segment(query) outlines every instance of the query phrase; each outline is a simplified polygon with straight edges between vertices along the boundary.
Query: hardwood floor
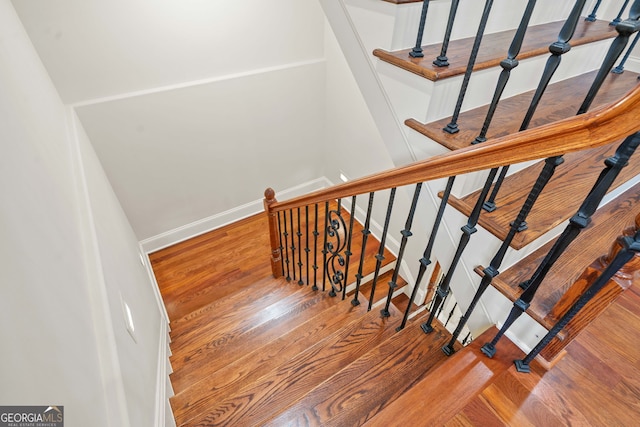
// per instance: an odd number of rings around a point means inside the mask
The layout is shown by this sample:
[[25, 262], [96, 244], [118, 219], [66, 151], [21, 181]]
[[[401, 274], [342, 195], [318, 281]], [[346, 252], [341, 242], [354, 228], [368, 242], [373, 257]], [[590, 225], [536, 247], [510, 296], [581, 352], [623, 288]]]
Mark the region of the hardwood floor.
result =
[[392, 304], [390, 318], [381, 319], [377, 310], [366, 312], [366, 303], [356, 307], [345, 301], [283, 279], [270, 278], [269, 253], [264, 216], [259, 215], [151, 254], [165, 304], [170, 308], [174, 397], [170, 399], [178, 426], [230, 425], [235, 426], [289, 425], [340, 426], [368, 425], [375, 426], [413, 425], [418, 426], [556, 425], [603, 426], [634, 426], [640, 415], [640, 302], [640, 289], [634, 285], [624, 293], [567, 348], [567, 355], [548, 372], [534, 361], [531, 374], [517, 373], [511, 361], [523, 355], [512, 343], [503, 338], [493, 359], [486, 358], [477, 349], [496, 332], [493, 328], [447, 359], [439, 349], [449, 336], [441, 327], [428, 337], [419, 330], [420, 317], [399, 333], [394, 332], [401, 315]]

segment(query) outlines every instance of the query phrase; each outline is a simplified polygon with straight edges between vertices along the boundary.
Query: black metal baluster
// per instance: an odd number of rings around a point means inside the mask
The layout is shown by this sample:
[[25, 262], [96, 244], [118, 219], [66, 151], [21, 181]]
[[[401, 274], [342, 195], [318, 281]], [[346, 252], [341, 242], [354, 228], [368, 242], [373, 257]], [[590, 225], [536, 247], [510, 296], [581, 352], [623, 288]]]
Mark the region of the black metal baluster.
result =
[[625, 0], [618, 14], [609, 24], [609, 25], [614, 26], [621, 22], [621, 18], [629, 2], [629, 0]]
[[536, 4], [536, 0], [529, 0], [521, 21], [507, 53], [507, 58], [500, 62], [502, 70], [499, 76], [493, 98], [488, 110], [486, 117], [479, 135], [475, 139], [472, 143], [480, 143], [486, 141], [486, 135], [503, 92], [510, 77], [511, 70], [518, 66], [519, 62], [516, 58], [520, 51], [534, 8]]
[[302, 268], [303, 264], [302, 259], [302, 248], [301, 239], [302, 235], [301, 228], [301, 212], [299, 206], [297, 209], [297, 226], [298, 248], [298, 264], [299, 272], [298, 283], [301, 287], [304, 283], [302, 273]]
[[478, 29], [474, 42], [463, 80], [462, 85], [454, 111], [451, 122], [447, 124], [443, 130], [451, 134], [457, 133], [459, 129], [457, 122], [467, 90], [470, 79], [484, 33], [493, 2], [493, 0], [486, 0], [485, 5]]
[[283, 213], [284, 219], [284, 232], [283, 234], [285, 238], [285, 258], [286, 270], [287, 274], [286, 279], [287, 281], [291, 281], [290, 269], [289, 264], [289, 250], [287, 244], [288, 246], [288, 235], [289, 235], [287, 227], [287, 223], [286, 212]]
[[473, 339], [471, 332], [468, 332], [464, 339], [463, 338], [462, 345], [465, 346], [470, 343]]
[[569, 220], [569, 224], [551, 248], [530, 279], [519, 285], [525, 290], [514, 304], [503, 326], [491, 342], [484, 345], [482, 351], [491, 358], [495, 352], [495, 347], [498, 341], [521, 314], [526, 311], [549, 270], [569, 245], [590, 222], [592, 216], [613, 182], [636, 149], [640, 142], [640, 132], [626, 138], [616, 151], [613, 157], [608, 158], [605, 162], [606, 167], [601, 173], [576, 214]]
[[323, 271], [322, 290], [325, 291], [326, 289], [327, 267], [326, 269], [327, 263], [327, 254], [328, 252], [327, 247], [327, 243], [329, 227], [329, 204], [328, 200], [325, 204], [325, 213], [324, 236], [324, 240], [322, 253], [323, 255]]
[[422, 183], [418, 183], [416, 186], [409, 213], [405, 224], [405, 228], [401, 231], [402, 237], [401, 243], [397, 259], [396, 260], [396, 266], [391, 280], [388, 284], [389, 288], [388, 294], [385, 306], [381, 311], [382, 317], [389, 317], [390, 315], [389, 309], [395, 288], [397, 288], [397, 280], [401, 263], [403, 258], [406, 245], [409, 237], [412, 235], [411, 230], [413, 219], [415, 212], [422, 185]]
[[433, 61], [433, 64], [439, 67], [448, 66], [449, 64], [447, 56], [447, 52], [454, 23], [459, 3], [459, 0], [452, 0], [445, 33], [442, 44], [441, 49], [440, 55]]
[[500, 274], [498, 270], [511, 243], [517, 232], [521, 231], [523, 224], [540, 194], [553, 175], [556, 169], [563, 161], [562, 156], [557, 156], [545, 159], [545, 164], [537, 179], [529, 193], [515, 220], [511, 224], [510, 229], [497, 252], [492, 259], [488, 267], [483, 270], [483, 276], [476, 292], [464, 315], [460, 319], [452, 336], [449, 342], [445, 347], [448, 349], [444, 353], [450, 354], [454, 352], [454, 344], [470, 317], [481, 297], [496, 276]]
[[[409, 303], [405, 311], [401, 325], [396, 328], [396, 332], [402, 330], [406, 325], [411, 307], [415, 299], [417, 292], [428, 266], [431, 264], [431, 254], [435, 241], [451, 191], [453, 185], [456, 177], [450, 177], [447, 182], [434, 223], [429, 240], [422, 257], [419, 261], [420, 263], [419, 271], [409, 301]], [[432, 305], [435, 300], [435, 295], [431, 302]], [[430, 313], [432, 311], [430, 307], [429, 309]]]
[[624, 50], [631, 35], [640, 29], [640, 0], [635, 0], [631, 7], [629, 19], [626, 20], [616, 25], [616, 30], [619, 34], [613, 41], [608, 51], [589, 91], [578, 112], [580, 114], [586, 112], [590, 106], [607, 76], [615, 63]]
[[635, 47], [640, 37], [640, 32], [638, 32], [634, 38], [632, 42], [620, 63], [611, 72], [615, 74], [622, 74], [624, 71], [624, 66], [626, 63], [631, 53]]
[[293, 217], [293, 210], [292, 208], [289, 212], [290, 225], [291, 233], [291, 246], [290, 246], [292, 257], [292, 264], [293, 280], [296, 280], [296, 256], [295, 249], [296, 251], [295, 240], [294, 226]]
[[329, 218], [327, 232], [328, 237], [333, 240], [326, 243], [326, 248], [328, 256], [325, 266], [325, 270], [329, 272], [329, 280], [331, 287], [329, 295], [335, 297], [338, 292], [342, 293], [346, 286], [345, 282], [346, 278], [342, 270], [345, 264], [345, 259], [342, 253], [345, 249], [348, 240], [347, 229], [345, 222], [342, 216], [341, 201], [339, 199], [337, 209], [329, 211]]
[[376, 259], [376, 266], [372, 283], [368, 307], [367, 311], [370, 311], [372, 307], [378, 277], [382, 262], [385, 259], [384, 254], [385, 244], [389, 226], [392, 209], [396, 191], [395, 187], [391, 189], [384, 225], [378, 252], [375, 257]]
[[422, 8], [421, 15], [417, 37], [416, 44], [415, 46], [409, 54], [412, 57], [416, 58], [420, 57], [424, 57], [423, 51], [421, 45], [422, 47], [422, 42], [426, 20], [428, 10], [429, 2], [431, 0], [423, 0], [423, 4]]
[[[453, 315], [455, 310], [457, 307], [457, 302], [455, 302], [454, 305], [450, 311], [445, 322], [443, 326], [446, 328], [446, 327], [448, 324]], [[444, 307], [444, 304], [443, 305]]]
[[306, 271], [307, 285], [308, 287], [310, 281], [309, 272], [309, 268], [310, 264], [309, 259], [310, 250], [309, 243], [309, 205], [305, 206], [305, 233], [306, 243], [305, 247], [306, 261]]
[[314, 229], [313, 233], [314, 237], [314, 266], [313, 264], [314, 276], [312, 290], [316, 291], [318, 290], [317, 281], [317, 273], [318, 267], [317, 258], [318, 236], [319, 236], [318, 227], [318, 205], [316, 202], [315, 207]]
[[[546, 89], [551, 79], [555, 73], [561, 62], [562, 56], [570, 50], [571, 46], [569, 42], [573, 36], [580, 18], [581, 11], [583, 10], [586, 0], [577, 0], [559, 33], [557, 41], [553, 43], [548, 47], [551, 54], [546, 63], [541, 79], [520, 127], [520, 131], [526, 130], [529, 126], [533, 116]], [[495, 199], [507, 173], [509, 165], [503, 167], [490, 198], [487, 200], [485, 209], [489, 211], [495, 210]]]
[[436, 314], [435, 313], [435, 318], [439, 318], [450, 295], [450, 293], [447, 293], [439, 307]]
[[[282, 233], [281, 212], [279, 211], [277, 212], [278, 222], [279, 238], [280, 254], [284, 253], [283, 252], [282, 235]], [[285, 273], [284, 263], [281, 263], [282, 273], [284, 277]]]
[[363, 237], [361, 249], [360, 260], [358, 271], [356, 278], [357, 279], [355, 291], [354, 298], [351, 302], [352, 306], [356, 306], [360, 304], [359, 299], [359, 290], [363, 276], [362, 274], [363, 270], [365, 256], [366, 246], [369, 234], [371, 234], [370, 228], [370, 222], [372, 211], [374, 199], [374, 192], [370, 192], [369, 195], [368, 207], [365, 222], [364, 227], [362, 231]]
[[640, 231], [637, 231], [633, 237], [628, 236], [621, 239], [622, 247], [608, 266], [578, 299], [562, 317], [530, 352], [524, 359], [514, 361], [516, 368], [519, 372], [530, 373], [530, 363], [540, 352], [575, 316], [607, 283], [615, 273], [619, 270], [640, 251]]
[[497, 170], [493, 169], [489, 172], [489, 176], [468, 219], [467, 224], [461, 228], [462, 234], [452, 262], [446, 275], [439, 285], [436, 291], [436, 296], [434, 310], [432, 310], [427, 321], [420, 326], [425, 333], [429, 333], [433, 331], [432, 323], [435, 316], [435, 311], [443, 302], [450, 290], [450, 283], [462, 255], [470, 239], [471, 235], [477, 231], [476, 226], [479, 218], [482, 206], [486, 198]]
[[345, 274], [345, 285], [343, 288], [342, 300], [346, 299], [346, 288], [348, 284], [348, 276], [351, 254], [352, 256], [351, 247], [353, 235], [353, 229], [356, 207], [356, 196], [354, 195], [351, 202], [352, 206], [351, 209], [349, 227], [348, 234], [349, 232], [348, 239], [347, 248], [345, 252], [346, 257]]
[[585, 21], [593, 22], [596, 21], [596, 14], [601, 4], [602, 0], [598, 0], [595, 5], [592, 11], [585, 19]]

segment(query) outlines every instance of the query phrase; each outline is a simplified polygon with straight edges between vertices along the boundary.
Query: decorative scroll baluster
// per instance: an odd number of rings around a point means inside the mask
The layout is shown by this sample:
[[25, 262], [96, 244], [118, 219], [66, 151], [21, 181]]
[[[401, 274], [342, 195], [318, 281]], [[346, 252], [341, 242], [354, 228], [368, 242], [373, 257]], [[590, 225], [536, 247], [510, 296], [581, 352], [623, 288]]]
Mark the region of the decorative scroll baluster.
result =
[[451, 121], [443, 130], [452, 134], [457, 133], [459, 129], [457, 122], [467, 90], [470, 79], [484, 33], [493, 2], [493, 0], [486, 0], [485, 5], [478, 29], [467, 66], [462, 85]]
[[428, 10], [429, 2], [431, 0], [423, 0], [423, 4], [422, 8], [421, 15], [417, 37], [416, 44], [415, 46], [409, 54], [411, 57], [418, 58], [424, 57], [423, 51], [421, 45], [422, 47], [422, 42], [426, 20]]
[[615, 74], [622, 74], [624, 71], [624, 66], [626, 63], [631, 53], [634, 49], [640, 37], [640, 32], [638, 32], [634, 38], [632, 42], [620, 63], [611, 72]]
[[293, 280], [296, 280], [296, 252], [294, 227], [293, 216], [293, 209], [289, 209], [289, 213], [291, 236], [291, 245], [290, 250], [291, 248], [292, 263], [292, 267], [291, 269], [293, 273]]
[[501, 245], [499, 249], [491, 261], [489, 266], [483, 270], [483, 277], [473, 298], [465, 313], [461, 318], [449, 342], [445, 347], [447, 349], [445, 353], [450, 354], [454, 352], [454, 345], [480, 299], [492, 281], [499, 273], [499, 268], [514, 237], [521, 230], [522, 226], [536, 201], [538, 197], [555, 172], [557, 166], [563, 162], [562, 157], [556, 156], [545, 160], [545, 164], [526, 200], [516, 218], [511, 224], [510, 230]]
[[413, 220], [422, 185], [422, 183], [418, 183], [415, 189], [413, 198], [408, 217], [405, 224], [405, 228], [401, 231], [402, 237], [401, 243], [397, 259], [396, 260], [396, 266], [391, 280], [388, 284], [389, 286], [389, 290], [385, 306], [381, 311], [382, 317], [389, 317], [390, 315], [389, 308], [394, 291], [397, 286], [397, 280], [401, 263], [403, 258], [406, 245], [409, 237], [412, 235], [411, 230]]
[[304, 283], [302, 273], [302, 268], [303, 264], [302, 259], [302, 248], [301, 239], [302, 235], [301, 228], [301, 213], [300, 208], [297, 208], [297, 225], [298, 229], [297, 233], [298, 239], [298, 266], [299, 270], [298, 285], [302, 286]]
[[590, 222], [592, 215], [595, 211], [613, 182], [636, 149], [640, 142], [640, 132], [626, 138], [616, 151], [615, 155], [604, 162], [606, 166], [598, 178], [576, 214], [569, 220], [569, 224], [557, 240], [531, 277], [520, 286], [525, 289], [514, 305], [503, 326], [490, 343], [485, 344], [482, 348], [483, 353], [491, 357], [495, 354], [495, 347], [498, 341], [514, 322], [529, 306], [544, 278], [559, 257], [569, 245]]
[[[419, 271], [409, 301], [409, 303], [405, 311], [401, 325], [396, 328], [397, 332], [401, 330], [406, 326], [411, 307], [414, 301], [421, 282], [428, 267], [431, 263], [431, 254], [440, 225], [443, 217], [444, 211], [447, 205], [451, 190], [455, 180], [455, 177], [450, 177], [447, 182], [434, 223], [427, 246], [420, 261]], [[430, 307], [429, 312], [433, 311]]]
[[348, 233], [349, 233], [348, 239], [347, 248], [345, 252], [346, 258], [345, 275], [344, 273], [345, 281], [345, 286], [343, 286], [343, 290], [342, 299], [344, 300], [346, 297], [346, 286], [348, 283], [348, 277], [350, 261], [350, 258], [352, 254], [351, 249], [352, 240], [353, 236], [353, 227], [356, 209], [356, 195], [352, 196], [351, 206], [350, 220]]
[[[571, 46], [569, 42], [573, 36], [580, 18], [581, 11], [583, 10], [586, 0], [577, 0], [559, 33], [557, 41], [551, 44], [549, 48], [551, 55], [548, 59], [540, 81], [519, 130], [522, 131], [527, 129], [543, 95], [550, 81], [561, 62], [562, 56], [570, 50]], [[490, 211], [495, 210], [495, 199], [507, 173], [509, 166], [504, 166], [501, 171], [499, 177], [494, 186], [494, 189], [490, 197], [485, 204], [485, 210]], [[522, 227], [527, 227], [525, 222]]]
[[305, 246], [306, 264], [305, 262], [306, 270], [307, 285], [309, 285], [310, 280], [309, 277], [309, 265], [310, 267], [309, 258], [310, 251], [309, 242], [309, 208], [308, 204], [305, 208], [305, 238], [306, 242]]
[[606, 77], [619, 57], [625, 49], [631, 35], [640, 29], [640, 0], [635, 0], [631, 7], [629, 19], [626, 20], [616, 25], [616, 29], [618, 35], [611, 44], [599, 71], [589, 91], [577, 114], [582, 114], [588, 110], [604, 81]]
[[318, 290], [317, 281], [317, 273], [318, 267], [317, 258], [318, 236], [319, 236], [318, 227], [318, 205], [317, 202], [314, 206], [314, 229], [313, 233], [314, 237], [314, 256], [313, 254], [314, 262], [313, 266], [314, 274], [314, 278], [313, 283], [312, 290], [316, 291]]
[[452, 0], [445, 33], [442, 44], [441, 49], [440, 55], [433, 61], [433, 64], [439, 67], [448, 66], [449, 64], [447, 56], [447, 52], [454, 23], [459, 3], [459, 0]]
[[638, 253], [640, 252], [640, 231], [637, 231], [633, 237], [625, 237], [621, 239], [623, 246], [606, 269], [580, 297], [571, 307], [564, 316], [560, 319], [534, 348], [530, 352], [524, 359], [514, 361], [517, 371], [526, 373], [530, 372], [530, 363], [573, 318], [607, 283], [615, 273], [619, 270]]
[[490, 105], [480, 133], [472, 143], [480, 143], [486, 141], [486, 136], [494, 114], [503, 92], [510, 77], [511, 70], [518, 66], [519, 62], [516, 58], [520, 51], [534, 8], [536, 4], [536, 0], [529, 0], [521, 21], [507, 53], [507, 58], [500, 62], [502, 70], [499, 76], [497, 84], [492, 101]]
[[609, 25], [614, 26], [621, 22], [621, 18], [629, 2], [629, 0], [625, 0], [618, 14], [609, 24]]
[[391, 189], [391, 190], [384, 224], [378, 253], [375, 257], [376, 259], [376, 266], [372, 283], [368, 307], [367, 311], [370, 311], [372, 307], [378, 277], [382, 262], [385, 259], [384, 254], [385, 244], [392, 210], [396, 191], [395, 187]]
[[602, 0], [597, 0], [597, 1], [592, 11], [585, 19], [585, 21], [593, 22], [596, 21], [596, 14], [601, 4]]
[[369, 227], [370, 227], [370, 222], [372, 211], [375, 193], [371, 192], [369, 195], [368, 207], [364, 227], [362, 232], [363, 236], [360, 258], [359, 267], [358, 272], [356, 276], [357, 281], [354, 295], [354, 299], [351, 301], [351, 305], [356, 306], [360, 304], [359, 299], [359, 290], [363, 276], [362, 274], [363, 270], [364, 262], [365, 258], [366, 246], [369, 234], [371, 234]]
[[345, 249], [348, 238], [346, 224], [342, 216], [340, 201], [336, 210], [330, 210], [328, 214], [329, 218], [327, 230], [327, 236], [333, 240], [327, 242], [325, 246], [328, 256], [325, 266], [325, 270], [328, 271], [331, 288], [329, 295], [335, 297], [338, 292], [342, 293], [346, 286], [345, 282], [346, 278], [342, 270], [346, 262], [342, 253]]
[[[435, 310], [439, 308], [450, 291], [450, 284], [451, 280], [463, 253], [470, 239], [471, 235], [477, 231], [476, 226], [479, 218], [482, 206], [486, 198], [496, 173], [496, 169], [492, 169], [487, 180], [469, 217], [466, 225], [461, 228], [462, 234], [452, 262], [444, 278], [436, 290], [435, 303], [434, 308], [431, 312], [427, 321], [420, 326], [425, 333], [429, 333], [433, 331], [432, 323], [435, 316]], [[448, 354], [445, 350], [446, 346], [442, 349]]]
[[327, 245], [329, 229], [329, 203], [328, 200], [325, 204], [325, 213], [324, 236], [324, 240], [322, 253], [323, 255], [323, 271], [322, 290], [324, 291], [326, 290], [327, 268], [326, 269], [327, 263], [327, 256], [328, 252]]

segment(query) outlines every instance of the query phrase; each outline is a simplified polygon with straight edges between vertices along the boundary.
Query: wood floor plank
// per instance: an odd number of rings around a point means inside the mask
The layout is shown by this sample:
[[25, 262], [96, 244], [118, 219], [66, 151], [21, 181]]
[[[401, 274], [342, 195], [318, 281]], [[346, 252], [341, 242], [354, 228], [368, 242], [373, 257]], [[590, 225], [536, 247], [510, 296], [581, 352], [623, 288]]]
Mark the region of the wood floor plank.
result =
[[[462, 351], [456, 353], [443, 363], [438, 370], [433, 371], [365, 424], [367, 426], [384, 426], [393, 425], [395, 421], [401, 419], [408, 425], [441, 425], [453, 417], [465, 407], [467, 403], [479, 393], [499, 375], [511, 366], [514, 359], [522, 357], [522, 352], [509, 341], [503, 340], [498, 343], [499, 347], [495, 357], [490, 360], [479, 351], [480, 346], [495, 334], [495, 328], [490, 328]], [[424, 411], [421, 402], [436, 401], [440, 402], [427, 412]]]
[[263, 421], [278, 413], [280, 407], [291, 401], [295, 401], [336, 372], [340, 367], [350, 363], [368, 348], [384, 341], [394, 333], [396, 316], [385, 319], [379, 317], [378, 313], [371, 311], [356, 322], [350, 324], [337, 333], [308, 349], [280, 367], [269, 377], [257, 382], [220, 402], [192, 421], [194, 426], [236, 425], [242, 420], [243, 425], [260, 425]]
[[[217, 333], [202, 334], [200, 338], [179, 351], [174, 352], [170, 359], [175, 370], [170, 376], [174, 388], [178, 393], [203, 377], [211, 374], [229, 362], [228, 357], [233, 355], [238, 348], [242, 349], [251, 343], [258, 345], [282, 333], [278, 326], [286, 327], [298, 321], [305, 321], [307, 316], [313, 316], [313, 311], [309, 308], [324, 299], [324, 295], [305, 289], [299, 289], [296, 293], [256, 312], [251, 316], [245, 317], [231, 328]], [[319, 311], [325, 306], [321, 305]]]
[[366, 306], [361, 305], [353, 307], [348, 300], [335, 304], [333, 298], [325, 296], [324, 301], [331, 305], [320, 313], [277, 338], [252, 346], [248, 342], [244, 354], [224, 354], [228, 362], [172, 398], [171, 402], [178, 426], [187, 425], [196, 417], [228, 396], [258, 380], [281, 365], [337, 331], [340, 327], [366, 312]]
[[451, 337], [439, 327], [429, 336], [425, 335], [417, 325], [412, 325], [362, 356], [311, 391], [296, 403], [268, 422], [265, 426], [277, 427], [287, 425], [334, 426], [357, 426], [361, 425], [402, 394], [425, 375], [431, 369], [446, 358], [440, 349]]

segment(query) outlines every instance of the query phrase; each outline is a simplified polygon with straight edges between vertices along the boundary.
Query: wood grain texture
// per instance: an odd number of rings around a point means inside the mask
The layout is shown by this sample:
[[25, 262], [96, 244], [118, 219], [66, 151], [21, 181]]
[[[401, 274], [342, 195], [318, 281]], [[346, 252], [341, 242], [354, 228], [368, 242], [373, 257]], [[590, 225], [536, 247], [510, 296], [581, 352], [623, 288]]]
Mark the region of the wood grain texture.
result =
[[[533, 128], [551, 123], [555, 121], [575, 116], [592, 83], [598, 71], [593, 71], [550, 84], [547, 88], [531, 120], [529, 128]], [[442, 130], [451, 121], [449, 117], [425, 124], [413, 119], [409, 119], [404, 122], [407, 126], [449, 149], [454, 150], [469, 146], [480, 133], [488, 110], [488, 105], [462, 112], [458, 118], [459, 132], [451, 134]], [[496, 138], [519, 132], [521, 125], [534, 95], [535, 89], [508, 98], [502, 99], [498, 105], [487, 134], [487, 139]], [[638, 85], [637, 73], [626, 71], [622, 74], [615, 74], [611, 73], [606, 77], [600, 90], [592, 103], [593, 108], [613, 102]]]
[[238, 425], [241, 421], [244, 425], [259, 425], [265, 420], [278, 413], [281, 406], [299, 399], [342, 367], [356, 359], [369, 348], [374, 347], [392, 335], [400, 314], [394, 310], [392, 317], [382, 320], [376, 312], [369, 312], [359, 320], [343, 327], [340, 331], [316, 344], [280, 366], [270, 375], [227, 397], [191, 421], [192, 425], [197, 426]]
[[336, 304], [334, 299], [325, 295], [324, 304], [329, 306], [320, 312], [316, 310], [313, 318], [301, 323], [290, 322], [279, 337], [270, 340], [266, 339], [256, 342], [243, 339], [244, 347], [238, 351], [225, 351], [224, 357], [225, 363], [209, 375], [204, 376], [185, 390], [170, 399], [178, 425], [187, 425], [195, 417], [228, 396], [258, 380], [289, 360], [337, 331], [343, 326], [352, 322], [366, 311], [366, 305], [352, 307], [348, 300]]
[[[385, 426], [396, 425], [398, 420], [402, 420], [403, 425], [442, 425], [462, 410], [468, 402], [493, 382], [494, 378], [498, 376], [512, 365], [512, 361], [523, 356], [521, 351], [506, 339], [498, 343], [498, 352], [494, 358], [490, 359], [480, 353], [478, 348], [498, 331], [494, 328], [490, 328], [462, 351], [456, 353], [450, 357], [436, 370], [427, 375], [412, 388], [389, 405], [365, 424], [367, 426]], [[434, 402], [427, 410], [424, 406], [423, 402]]]
[[[577, 212], [582, 202], [593, 186], [604, 167], [605, 160], [615, 153], [618, 143], [566, 155], [563, 164], [557, 167], [556, 172], [540, 195], [527, 219], [528, 229], [517, 233], [510, 246], [518, 250], [523, 248], [555, 227], [565, 222]], [[543, 166], [542, 161], [506, 178], [497, 200], [498, 209], [492, 212], [482, 212], [478, 223], [502, 241], [509, 232], [511, 222], [516, 218], [530, 192], [531, 188]], [[640, 155], [634, 155], [615, 181], [609, 191], [613, 191], [640, 173]], [[462, 198], [451, 197], [449, 201], [452, 207], [469, 216], [481, 192], [478, 190]]]
[[439, 325], [432, 335], [426, 336], [419, 327], [408, 328], [388, 339], [384, 344], [373, 349], [366, 353], [311, 391], [296, 403], [264, 425], [276, 427], [287, 425], [331, 426], [357, 426], [361, 425], [402, 394], [418, 381], [431, 369], [446, 359], [440, 348], [447, 342], [450, 336]]
[[[424, 58], [413, 58], [409, 56], [410, 49], [391, 52], [380, 49], [374, 49], [373, 55], [384, 61], [432, 81], [437, 81], [465, 73], [474, 37], [451, 41], [447, 51], [447, 55], [450, 65], [446, 67], [437, 67], [431, 62], [440, 55], [441, 43], [423, 47]], [[520, 60], [549, 53], [549, 45], [557, 40], [559, 32], [565, 21], [558, 21], [529, 27], [518, 56]], [[516, 30], [507, 31], [484, 35], [474, 68], [475, 71], [497, 66], [505, 57]], [[589, 22], [582, 20], [578, 23], [571, 45], [576, 46], [614, 37], [618, 34], [614, 28], [604, 21]]]
[[[528, 314], [545, 327], [550, 328], [555, 320], [546, 318], [553, 308], [589, 264], [606, 253], [611, 244], [623, 230], [634, 223], [637, 212], [637, 207], [640, 202], [640, 185], [637, 184], [609, 203], [600, 208], [592, 217], [592, 222], [573, 242], [550, 270], [527, 311]], [[493, 280], [493, 286], [513, 301], [520, 297], [521, 289], [518, 285], [529, 278], [555, 242], [551, 241], [532, 253], [503, 272]]]

